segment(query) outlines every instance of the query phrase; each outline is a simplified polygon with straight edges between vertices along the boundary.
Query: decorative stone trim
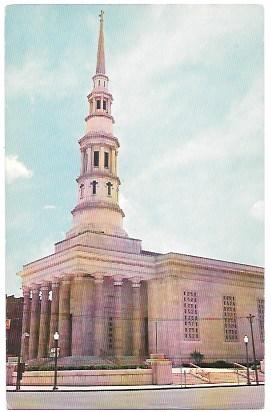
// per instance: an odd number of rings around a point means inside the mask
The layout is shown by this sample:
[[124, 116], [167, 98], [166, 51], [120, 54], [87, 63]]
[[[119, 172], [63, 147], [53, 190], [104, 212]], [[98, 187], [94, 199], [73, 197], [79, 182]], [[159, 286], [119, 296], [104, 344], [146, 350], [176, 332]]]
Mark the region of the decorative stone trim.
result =
[[84, 173], [84, 174], [79, 176], [76, 180], [77, 183], [81, 183], [81, 182], [86, 180], [84, 179], [93, 178], [106, 177], [117, 182], [119, 186], [121, 183], [120, 178], [107, 171], [105, 171], [97, 169], [93, 169], [93, 171], [88, 173]]
[[85, 121], [87, 121], [91, 118], [96, 117], [105, 117], [111, 120], [112, 120], [113, 125], [115, 122], [113, 116], [108, 114], [109, 113], [101, 112], [96, 112], [92, 114], [89, 114], [89, 115], [85, 117]]
[[88, 208], [102, 208], [112, 210], [118, 212], [122, 214], [122, 217], [125, 217], [125, 215], [121, 208], [117, 205], [112, 204], [103, 202], [85, 202], [78, 205], [71, 211], [72, 215], [77, 211], [80, 210]]

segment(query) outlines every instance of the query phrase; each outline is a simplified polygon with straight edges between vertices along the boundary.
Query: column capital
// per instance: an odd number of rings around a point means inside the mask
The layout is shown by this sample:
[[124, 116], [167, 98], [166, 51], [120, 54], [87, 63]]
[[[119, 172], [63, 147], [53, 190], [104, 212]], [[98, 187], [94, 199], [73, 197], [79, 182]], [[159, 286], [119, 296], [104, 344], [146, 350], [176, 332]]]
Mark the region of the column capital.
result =
[[130, 278], [132, 279], [128, 279], [130, 280], [132, 284], [132, 288], [140, 288], [141, 284], [141, 279], [139, 278]]
[[76, 275], [73, 277], [73, 281], [78, 281], [76, 282], [80, 281], [83, 281], [86, 277], [86, 275], [78, 274], [80, 275]]
[[61, 283], [68, 284], [70, 284], [71, 280], [71, 275], [67, 274], [63, 274], [65, 275], [62, 275], [60, 279], [61, 281]]
[[95, 284], [99, 284], [104, 282], [104, 274], [100, 273], [95, 274], [93, 275]]
[[60, 283], [60, 278], [58, 277], [54, 277], [51, 281], [52, 288], [56, 288], [59, 287]]
[[25, 285], [23, 285], [22, 288], [23, 292], [23, 296], [26, 296], [30, 294], [30, 287]]
[[113, 282], [114, 286], [122, 286], [123, 284], [123, 277], [119, 275], [115, 275], [114, 277], [113, 275]]
[[48, 281], [44, 281], [41, 285], [40, 289], [41, 291], [45, 290], [43, 291], [49, 290], [50, 284], [50, 282]]
[[32, 294], [35, 293], [39, 293], [40, 291], [40, 286], [42, 285], [38, 284], [33, 283], [35, 284], [31, 284], [31, 288]]

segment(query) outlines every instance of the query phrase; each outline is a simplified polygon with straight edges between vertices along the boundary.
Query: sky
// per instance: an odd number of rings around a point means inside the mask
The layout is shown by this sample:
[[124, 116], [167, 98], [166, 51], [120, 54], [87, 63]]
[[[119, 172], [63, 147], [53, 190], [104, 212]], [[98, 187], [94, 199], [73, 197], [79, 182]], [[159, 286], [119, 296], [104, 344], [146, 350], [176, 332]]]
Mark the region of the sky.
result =
[[[120, 204], [125, 213], [124, 226], [130, 237], [142, 239], [142, 249], [165, 253], [169, 251], [264, 266], [264, 210], [263, 9], [260, 5], [178, 5], [174, 6], [118, 5], [104, 5], [105, 33], [106, 71], [110, 79], [110, 89], [114, 98], [112, 110], [115, 120], [114, 132], [121, 144], [118, 160], [119, 174], [122, 184], [120, 188]], [[78, 141], [84, 134], [88, 106], [86, 97], [92, 87], [91, 77], [95, 73], [100, 5], [13, 5], [6, 8], [5, 28], [6, 148], [6, 293], [20, 295], [21, 281], [16, 274], [26, 263], [53, 253], [55, 242], [62, 240], [72, 224], [71, 211], [76, 204], [77, 192], [76, 178], [79, 174], [80, 156]]]

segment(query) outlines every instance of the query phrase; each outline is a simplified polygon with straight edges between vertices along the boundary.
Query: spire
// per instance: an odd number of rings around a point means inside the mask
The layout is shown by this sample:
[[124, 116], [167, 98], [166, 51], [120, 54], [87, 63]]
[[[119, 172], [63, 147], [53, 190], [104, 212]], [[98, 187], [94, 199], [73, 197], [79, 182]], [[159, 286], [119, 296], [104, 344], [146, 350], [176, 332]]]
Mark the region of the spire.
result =
[[105, 62], [104, 47], [104, 43], [103, 24], [103, 15], [104, 13], [101, 9], [101, 12], [99, 16], [100, 20], [100, 28], [98, 45], [97, 60], [96, 70], [96, 74], [105, 74]]

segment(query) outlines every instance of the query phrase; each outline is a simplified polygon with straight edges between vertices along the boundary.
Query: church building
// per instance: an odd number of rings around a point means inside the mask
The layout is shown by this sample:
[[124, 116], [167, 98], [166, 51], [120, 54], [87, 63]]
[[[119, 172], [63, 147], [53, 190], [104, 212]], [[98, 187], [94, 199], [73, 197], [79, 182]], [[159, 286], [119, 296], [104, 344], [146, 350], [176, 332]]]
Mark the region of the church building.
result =
[[[72, 364], [74, 359], [81, 360], [83, 364], [92, 360], [112, 359], [142, 361], [152, 353], [162, 353], [174, 363], [191, 361], [190, 354], [195, 351], [202, 353], [206, 361], [224, 360], [241, 361], [245, 359], [244, 334], [250, 336], [249, 314], [254, 315], [253, 328], [257, 360], [264, 358], [264, 268], [172, 252], [163, 254], [142, 249], [141, 240], [130, 237], [123, 227], [124, 212], [119, 205], [120, 179], [118, 175], [118, 160], [120, 144], [113, 131], [114, 120], [111, 109], [113, 99], [109, 86], [109, 79], [106, 74], [103, 23], [103, 13], [101, 11], [96, 71], [93, 77], [93, 87], [87, 97], [88, 105], [85, 134], [79, 140], [81, 156], [80, 174], [78, 178], [78, 201], [72, 212], [73, 223], [65, 238], [55, 244], [54, 253], [23, 266], [23, 270], [18, 273], [22, 281], [23, 297], [22, 346], [21, 353], [24, 360], [29, 363], [49, 359], [50, 350], [54, 347], [54, 333], [59, 332], [60, 361]], [[248, 347], [252, 357], [251, 340]]]

